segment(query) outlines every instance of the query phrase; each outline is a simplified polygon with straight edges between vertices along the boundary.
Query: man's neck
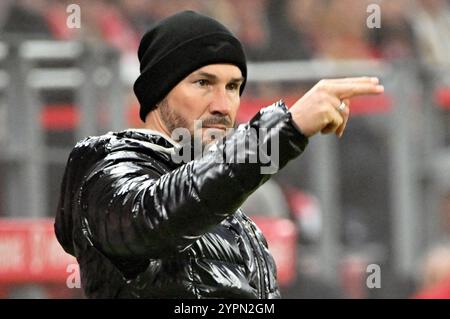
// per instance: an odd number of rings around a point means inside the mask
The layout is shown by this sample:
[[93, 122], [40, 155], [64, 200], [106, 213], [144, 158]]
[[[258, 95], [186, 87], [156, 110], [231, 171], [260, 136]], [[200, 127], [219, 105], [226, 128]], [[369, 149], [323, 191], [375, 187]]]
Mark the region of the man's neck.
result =
[[146, 119], [144, 127], [146, 129], [152, 130], [153, 131], [157, 131], [169, 137], [171, 136], [171, 133], [164, 124], [159, 115], [158, 109], [154, 111], [149, 113]]

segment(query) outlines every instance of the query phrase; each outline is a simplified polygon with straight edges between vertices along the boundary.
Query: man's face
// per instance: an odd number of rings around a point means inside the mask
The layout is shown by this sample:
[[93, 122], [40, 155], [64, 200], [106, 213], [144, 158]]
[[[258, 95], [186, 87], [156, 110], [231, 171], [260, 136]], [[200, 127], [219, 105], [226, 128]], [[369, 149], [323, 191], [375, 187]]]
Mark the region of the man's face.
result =
[[[209, 143], [213, 134], [217, 139], [224, 136], [227, 128], [231, 128], [234, 126], [236, 117], [240, 102], [240, 87], [244, 79], [239, 68], [230, 64], [212, 64], [201, 68], [193, 72], [172, 89], [166, 97], [159, 105], [159, 110], [162, 121], [170, 133], [177, 128], [187, 128], [190, 132], [192, 136], [201, 137], [204, 145]], [[201, 127], [194, 125], [197, 120], [201, 120]]]

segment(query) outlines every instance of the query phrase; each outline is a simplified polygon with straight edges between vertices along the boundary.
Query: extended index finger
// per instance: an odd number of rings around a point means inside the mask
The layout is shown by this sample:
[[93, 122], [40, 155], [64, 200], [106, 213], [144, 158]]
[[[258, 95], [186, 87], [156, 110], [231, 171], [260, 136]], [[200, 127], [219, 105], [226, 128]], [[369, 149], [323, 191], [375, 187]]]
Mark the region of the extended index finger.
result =
[[352, 77], [338, 78], [326, 79], [327, 82], [332, 83], [372, 83], [377, 84], [379, 83], [379, 79], [376, 77], [371, 77], [366, 76], [362, 77]]
[[384, 92], [384, 87], [381, 85], [373, 83], [368, 83], [365, 82], [361, 83], [331, 83], [326, 85], [325, 88], [328, 92], [336, 96], [340, 99], [345, 99], [357, 96], [364, 95], [376, 95]]

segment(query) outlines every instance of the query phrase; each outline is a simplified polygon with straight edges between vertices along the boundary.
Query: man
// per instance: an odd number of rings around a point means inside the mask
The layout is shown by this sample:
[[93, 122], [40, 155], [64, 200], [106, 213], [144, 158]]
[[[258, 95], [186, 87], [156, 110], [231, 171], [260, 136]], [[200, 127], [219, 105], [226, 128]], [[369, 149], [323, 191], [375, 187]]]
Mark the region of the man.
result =
[[[55, 224], [57, 238], [66, 251], [77, 258], [80, 268], [82, 286], [87, 297], [125, 298], [279, 298], [275, 265], [262, 234], [255, 225], [239, 208], [246, 198], [272, 176], [261, 172], [269, 155], [265, 151], [270, 143], [277, 146], [277, 169], [284, 167], [288, 161], [300, 155], [306, 146], [309, 137], [319, 132], [342, 135], [349, 115], [348, 99], [356, 95], [381, 93], [383, 89], [374, 78], [359, 78], [322, 81], [292, 106], [289, 111], [282, 101], [263, 109], [248, 123], [229, 134], [225, 129], [233, 127], [247, 76], [245, 56], [240, 43], [223, 25], [208, 17], [187, 10], [162, 20], [143, 36], [138, 53], [142, 72], [133, 87], [141, 105], [140, 116], [145, 123], [145, 129], [125, 131], [87, 138], [77, 144], [69, 157], [63, 182]], [[172, 133], [181, 127], [213, 147], [199, 157], [184, 163], [174, 159], [184, 141], [174, 141]], [[224, 154], [227, 161], [219, 160]]]

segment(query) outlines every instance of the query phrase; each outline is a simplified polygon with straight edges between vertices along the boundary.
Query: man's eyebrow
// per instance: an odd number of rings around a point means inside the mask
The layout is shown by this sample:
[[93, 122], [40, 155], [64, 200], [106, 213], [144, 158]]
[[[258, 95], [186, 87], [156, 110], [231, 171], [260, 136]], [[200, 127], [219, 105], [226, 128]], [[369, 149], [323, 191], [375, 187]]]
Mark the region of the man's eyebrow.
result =
[[[200, 72], [194, 73], [193, 76], [198, 76], [207, 78], [211, 80], [216, 80], [219, 78], [215, 75], [207, 72], [201, 71]], [[236, 78], [232, 78], [229, 82], [242, 82], [244, 81], [244, 77], [240, 77]]]
[[202, 71], [200, 71], [195, 73], [192, 75], [197, 76], [204, 77], [209, 79], [216, 80], [217, 78], [217, 76], [213, 74]]
[[239, 83], [244, 81], [245, 79], [244, 77], [240, 77], [238, 78], [233, 78], [229, 81], [232, 82], [237, 82]]

